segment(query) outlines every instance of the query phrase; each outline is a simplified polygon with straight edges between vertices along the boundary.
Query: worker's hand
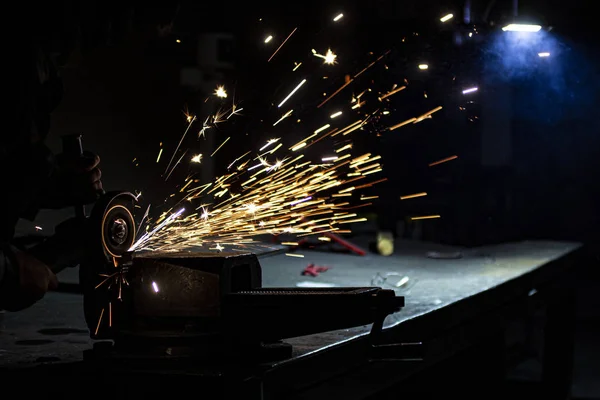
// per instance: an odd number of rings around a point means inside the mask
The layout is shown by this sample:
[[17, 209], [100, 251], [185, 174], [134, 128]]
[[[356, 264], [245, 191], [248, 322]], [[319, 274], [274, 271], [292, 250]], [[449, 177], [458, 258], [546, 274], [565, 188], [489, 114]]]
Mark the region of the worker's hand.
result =
[[101, 172], [99, 168], [100, 157], [96, 155], [85, 151], [84, 156], [74, 159], [60, 154], [56, 157], [57, 163], [57, 169], [51, 180], [51, 191], [47, 195], [42, 208], [58, 209], [76, 205], [92, 203], [97, 200], [100, 195], [104, 193], [101, 180]]
[[19, 311], [29, 307], [44, 297], [47, 291], [57, 288], [58, 284], [56, 275], [44, 264], [36, 258], [26, 253], [20, 252], [15, 252], [15, 256], [19, 278], [17, 288], [5, 299], [5, 303], [2, 307], [8, 311]]

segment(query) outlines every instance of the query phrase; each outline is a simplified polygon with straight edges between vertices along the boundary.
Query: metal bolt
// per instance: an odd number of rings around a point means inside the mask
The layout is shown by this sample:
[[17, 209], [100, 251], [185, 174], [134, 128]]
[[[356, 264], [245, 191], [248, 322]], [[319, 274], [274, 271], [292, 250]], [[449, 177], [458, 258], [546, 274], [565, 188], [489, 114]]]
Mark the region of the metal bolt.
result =
[[128, 231], [127, 223], [121, 218], [118, 218], [113, 221], [110, 231], [112, 241], [119, 245], [121, 245], [126, 242]]

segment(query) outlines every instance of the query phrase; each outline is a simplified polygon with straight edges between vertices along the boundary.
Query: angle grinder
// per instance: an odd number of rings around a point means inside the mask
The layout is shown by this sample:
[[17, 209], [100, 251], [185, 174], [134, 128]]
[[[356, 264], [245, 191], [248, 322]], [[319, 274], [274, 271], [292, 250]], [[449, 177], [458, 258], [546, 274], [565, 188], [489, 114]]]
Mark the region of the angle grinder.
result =
[[[130, 192], [115, 191], [105, 193], [97, 200], [88, 217], [84, 205], [75, 205], [75, 218], [70, 219], [56, 226], [54, 234], [35, 246], [28, 249], [30, 253], [50, 267], [53, 272], [57, 273], [67, 268], [79, 266], [80, 289], [84, 294], [94, 287], [93, 282], [106, 273], [112, 274], [119, 264], [120, 257], [128, 251], [135, 242], [136, 234], [136, 222], [134, 217], [135, 205], [137, 198]], [[81, 134], [63, 136], [63, 154], [74, 158], [83, 156]]]
[[[117, 258], [131, 247], [135, 240], [136, 226], [133, 214], [136, 197], [128, 192], [111, 192], [102, 194], [95, 204], [89, 218], [86, 216], [85, 205], [81, 204], [75, 206], [75, 217], [60, 224], [55, 228], [55, 234], [32, 248], [27, 250], [48, 265], [53, 272], [57, 273], [66, 268], [76, 266], [84, 258], [95, 258], [110, 257]], [[77, 158], [83, 156], [82, 136], [78, 134], [62, 136], [63, 153], [66, 157]], [[73, 235], [85, 235], [86, 240], [74, 240]], [[84, 245], [73, 245], [73, 243], [84, 243]]]
[[[100, 314], [106, 313], [107, 320], [112, 318], [112, 312], [121, 306], [122, 294], [127, 282], [125, 276], [127, 271], [126, 264], [123, 260], [134, 243], [136, 236], [136, 222], [134, 216], [136, 198], [133, 194], [126, 192], [112, 192], [105, 195], [95, 204], [88, 220], [88, 231], [89, 239], [86, 246], [85, 256], [80, 265], [79, 274], [80, 286], [84, 296], [84, 315], [92, 334], [96, 332], [92, 329]], [[109, 308], [103, 311], [104, 306]]]

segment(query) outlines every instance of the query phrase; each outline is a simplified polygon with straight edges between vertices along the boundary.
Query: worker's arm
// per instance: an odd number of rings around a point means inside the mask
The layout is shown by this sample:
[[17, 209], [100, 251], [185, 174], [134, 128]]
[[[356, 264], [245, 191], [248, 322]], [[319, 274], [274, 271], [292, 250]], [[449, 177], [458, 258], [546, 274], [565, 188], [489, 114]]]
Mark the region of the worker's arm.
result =
[[47, 291], [56, 288], [58, 283], [56, 277], [48, 267], [32, 256], [15, 248], [8, 244], [2, 244], [0, 251], [0, 309], [4, 309], [10, 311], [18, 311], [31, 306], [45, 295]]
[[9, 302], [10, 297], [18, 285], [18, 268], [16, 268], [16, 264], [12, 250], [9, 245], [3, 245], [0, 251], [0, 309], [4, 309], [6, 308], [5, 304]]

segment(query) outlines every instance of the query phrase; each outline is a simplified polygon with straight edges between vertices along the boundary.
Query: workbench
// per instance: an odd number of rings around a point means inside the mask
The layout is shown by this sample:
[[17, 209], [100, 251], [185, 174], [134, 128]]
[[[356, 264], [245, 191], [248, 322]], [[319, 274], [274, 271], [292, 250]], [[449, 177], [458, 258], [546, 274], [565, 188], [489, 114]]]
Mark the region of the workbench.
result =
[[[301, 398], [312, 399], [339, 397], [350, 399], [369, 398], [393, 398], [396, 385], [413, 380], [412, 389], [429, 393], [435, 388], [437, 375], [448, 384], [454, 366], [447, 361], [469, 349], [479, 364], [461, 375], [472, 374], [472, 379], [503, 379], [503, 351], [505, 322], [537, 301], [546, 305], [546, 330], [543, 381], [544, 398], [562, 398], [570, 384], [573, 332], [574, 298], [569, 276], [581, 247], [578, 243], [552, 242], [522, 242], [467, 249], [415, 242], [397, 242], [395, 254], [389, 258], [368, 254], [364, 257], [302, 249], [303, 258], [289, 257], [283, 254], [261, 256], [264, 287], [300, 286], [371, 286], [379, 275], [394, 272], [406, 277], [409, 282], [396, 291], [407, 300], [404, 308], [386, 319], [383, 333], [374, 348], [369, 325], [285, 340], [294, 347], [292, 359], [256, 367], [242, 365], [180, 370], [140, 371], [112, 371], [87, 368], [82, 352], [92, 346], [83, 318], [81, 295], [65, 293], [50, 293], [35, 306], [22, 312], [0, 314], [0, 376], [5, 392], [21, 374], [47, 382], [31, 384], [46, 392], [50, 387], [64, 398], [74, 398], [94, 392], [128, 399], [162, 392], [177, 395], [201, 388], [228, 398], [241, 391], [245, 399]], [[317, 277], [301, 276], [301, 272], [310, 262], [331, 268]], [[59, 276], [62, 281], [74, 278], [71, 271]], [[443, 257], [460, 251], [461, 258]], [[422, 376], [425, 371], [429, 378], [424, 385]], [[74, 377], [66, 381], [64, 373]], [[431, 258], [434, 251], [440, 258]]]

